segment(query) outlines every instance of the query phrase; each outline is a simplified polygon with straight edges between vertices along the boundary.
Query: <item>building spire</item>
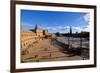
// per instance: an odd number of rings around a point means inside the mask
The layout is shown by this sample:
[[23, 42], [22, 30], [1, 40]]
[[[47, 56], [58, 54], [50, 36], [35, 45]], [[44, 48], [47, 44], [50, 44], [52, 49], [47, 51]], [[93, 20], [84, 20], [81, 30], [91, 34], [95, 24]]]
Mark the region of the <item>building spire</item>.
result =
[[70, 25], [70, 35], [72, 35], [72, 27]]
[[35, 30], [38, 29], [38, 25], [36, 23]]

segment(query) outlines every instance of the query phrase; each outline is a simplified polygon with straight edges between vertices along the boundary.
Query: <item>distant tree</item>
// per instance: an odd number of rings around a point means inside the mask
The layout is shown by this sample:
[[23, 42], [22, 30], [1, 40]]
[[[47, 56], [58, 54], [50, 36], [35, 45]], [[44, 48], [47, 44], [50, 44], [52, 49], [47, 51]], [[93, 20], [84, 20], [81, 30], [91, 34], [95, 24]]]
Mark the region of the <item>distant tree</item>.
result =
[[57, 36], [61, 36], [60, 32], [58, 32], [54, 34]]
[[89, 32], [83, 32], [83, 31], [79, 33], [79, 37], [84, 37], [85, 38], [89, 37]]
[[82, 32], [84, 31], [80, 32], [81, 33], [77, 32], [73, 34], [74, 37], [78, 37], [89, 38], [89, 32]]

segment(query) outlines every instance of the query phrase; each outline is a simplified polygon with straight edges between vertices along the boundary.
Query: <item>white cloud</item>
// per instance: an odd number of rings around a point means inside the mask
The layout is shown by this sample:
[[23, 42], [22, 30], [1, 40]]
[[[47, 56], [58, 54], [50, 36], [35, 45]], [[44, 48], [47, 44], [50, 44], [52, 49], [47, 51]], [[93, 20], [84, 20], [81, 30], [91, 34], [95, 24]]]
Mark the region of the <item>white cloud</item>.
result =
[[86, 31], [90, 31], [90, 26], [88, 25], [82, 28], [84, 29], [82, 30]]
[[69, 26], [52, 26], [50, 27], [46, 27], [50, 30], [62, 30], [69, 29]]
[[90, 14], [85, 14], [83, 17], [86, 22], [89, 22], [90, 16]]
[[62, 28], [66, 29], [69, 29], [71, 27], [69, 26], [66, 26]]
[[78, 32], [85, 31], [89, 32], [89, 25], [85, 26], [81, 26], [83, 27], [77, 26], [73, 26], [72, 29], [73, 32]]
[[24, 26], [33, 26], [33, 25], [25, 22], [21, 22], [21, 25]]
[[72, 29], [81, 31], [81, 27], [73, 26]]
[[33, 25], [25, 22], [21, 22], [21, 29], [23, 30], [32, 29], [33, 27]]
[[56, 28], [60, 29], [64, 28], [61, 26], [56, 26]]

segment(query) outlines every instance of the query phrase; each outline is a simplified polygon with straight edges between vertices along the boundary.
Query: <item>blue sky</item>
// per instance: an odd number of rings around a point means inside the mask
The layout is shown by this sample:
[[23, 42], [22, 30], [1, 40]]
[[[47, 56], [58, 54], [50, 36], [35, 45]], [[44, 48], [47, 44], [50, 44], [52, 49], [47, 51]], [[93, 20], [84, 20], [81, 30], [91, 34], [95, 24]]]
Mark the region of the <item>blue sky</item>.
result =
[[71, 25], [73, 32], [89, 31], [89, 13], [77, 12], [64, 12], [48, 11], [43, 11], [27, 10], [21, 10], [21, 29], [24, 30], [35, 29], [33, 28], [37, 25], [36, 24], [40, 27], [39, 28], [43, 29], [47, 28], [49, 32], [54, 32], [52, 33], [59, 32], [64, 33], [69, 32], [69, 28]]

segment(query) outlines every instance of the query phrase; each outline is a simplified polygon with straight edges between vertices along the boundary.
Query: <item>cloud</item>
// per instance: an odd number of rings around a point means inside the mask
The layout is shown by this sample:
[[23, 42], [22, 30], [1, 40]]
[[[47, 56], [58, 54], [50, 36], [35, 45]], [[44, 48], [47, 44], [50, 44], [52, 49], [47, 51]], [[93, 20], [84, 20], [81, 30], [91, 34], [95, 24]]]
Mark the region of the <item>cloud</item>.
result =
[[29, 23], [23, 22], [21, 22], [21, 29], [32, 29], [33, 27], [33, 25]]
[[72, 29], [75, 30], [81, 31], [82, 29], [82, 28], [77, 26], [73, 26]]
[[81, 26], [83, 27], [77, 26], [72, 26], [72, 31], [75, 32], [79, 32], [84, 31], [89, 32], [89, 25], [85, 26]]
[[21, 25], [24, 26], [33, 26], [33, 25], [25, 22], [21, 22]]
[[74, 19], [74, 21], [78, 23], [79, 22], [83, 22], [87, 25], [89, 25], [90, 19], [90, 14], [88, 13], [84, 13], [86, 14], [82, 15], [78, 18]]
[[[51, 27], [47, 27], [48, 30], [57, 31], [63, 31], [71, 29], [70, 28], [70, 26], [57, 26], [53, 27], [54, 26]], [[75, 31], [80, 31], [78, 32], [83, 31], [88, 30], [88, 29], [87, 25], [86, 28], [85, 28], [78, 26], [72, 26], [73, 33], [75, 29]]]
[[84, 27], [83, 28], [84, 31], [88, 31], [89, 33], [90, 29], [90, 26], [88, 25]]
[[63, 27], [63, 29], [69, 29], [70, 27], [71, 26], [67, 26]]
[[89, 32], [89, 28], [90, 30], [89, 25], [81, 27], [77, 26], [79, 27], [72, 27], [72, 29], [78, 31], [78, 32], [85, 31]]
[[69, 28], [69, 26], [52, 26], [50, 27], [46, 27], [50, 30], [64, 30]]
[[90, 14], [85, 14], [83, 17], [86, 22], [89, 22], [90, 16]]

